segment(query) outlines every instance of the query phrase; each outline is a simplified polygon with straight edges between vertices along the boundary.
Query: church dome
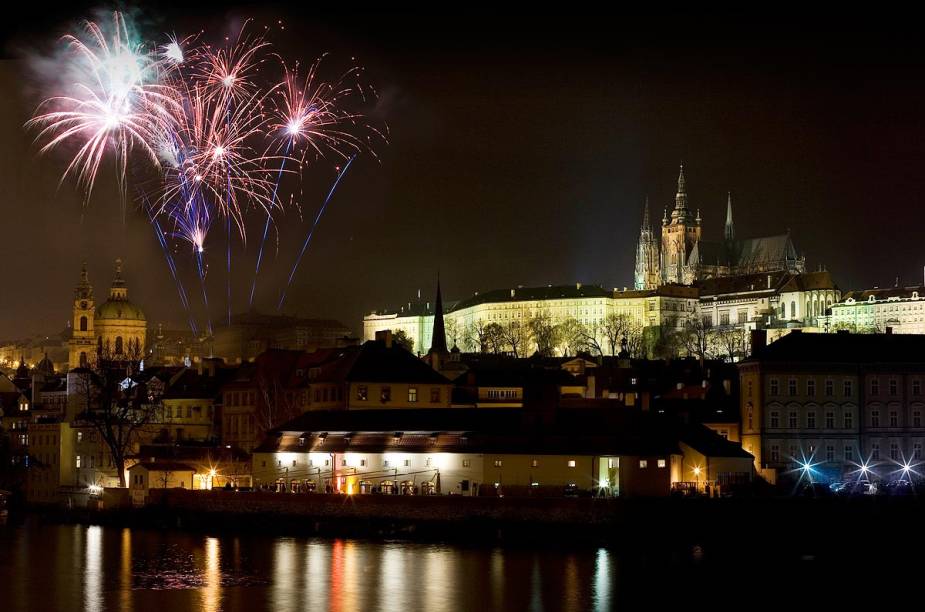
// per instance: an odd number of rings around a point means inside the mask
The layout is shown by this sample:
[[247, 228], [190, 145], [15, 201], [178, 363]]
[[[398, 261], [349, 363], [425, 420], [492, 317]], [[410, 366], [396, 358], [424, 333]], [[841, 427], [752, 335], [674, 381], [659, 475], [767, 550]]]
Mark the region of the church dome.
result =
[[37, 364], [36, 369], [39, 372], [50, 375], [53, 375], [55, 371], [53, 363], [48, 357], [47, 353], [46, 351], [42, 360]]
[[110, 299], [97, 307], [95, 313], [95, 321], [108, 320], [122, 320], [145, 321], [146, 317], [140, 307], [127, 299]]

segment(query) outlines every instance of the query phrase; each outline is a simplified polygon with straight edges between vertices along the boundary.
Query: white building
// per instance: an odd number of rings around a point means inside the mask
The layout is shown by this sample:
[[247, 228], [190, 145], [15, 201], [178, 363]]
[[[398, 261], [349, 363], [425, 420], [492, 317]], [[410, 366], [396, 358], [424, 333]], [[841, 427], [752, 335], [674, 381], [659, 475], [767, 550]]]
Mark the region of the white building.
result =
[[843, 301], [832, 306], [830, 324], [833, 329], [846, 329], [857, 332], [883, 332], [890, 327], [894, 333], [913, 334], [925, 334], [925, 287], [895, 287], [883, 289], [874, 289], [863, 291], [854, 291], [846, 293]]

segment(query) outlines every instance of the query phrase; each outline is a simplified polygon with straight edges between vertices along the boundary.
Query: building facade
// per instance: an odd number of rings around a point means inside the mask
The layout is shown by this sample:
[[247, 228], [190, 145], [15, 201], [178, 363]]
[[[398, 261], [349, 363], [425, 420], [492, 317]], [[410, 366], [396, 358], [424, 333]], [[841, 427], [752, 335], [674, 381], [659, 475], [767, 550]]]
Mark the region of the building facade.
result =
[[830, 327], [834, 330], [847, 330], [855, 332], [885, 332], [888, 327], [895, 333], [910, 334], [925, 334], [925, 287], [898, 287], [846, 292], [841, 301], [831, 305]]

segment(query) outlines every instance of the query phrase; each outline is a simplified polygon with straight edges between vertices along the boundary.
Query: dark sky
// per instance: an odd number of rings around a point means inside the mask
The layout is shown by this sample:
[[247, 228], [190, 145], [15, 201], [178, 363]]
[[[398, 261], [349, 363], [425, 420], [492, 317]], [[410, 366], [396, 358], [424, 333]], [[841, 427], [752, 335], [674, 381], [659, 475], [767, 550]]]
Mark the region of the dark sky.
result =
[[[363, 312], [406, 302], [420, 289], [429, 298], [439, 268], [447, 300], [498, 287], [582, 281], [616, 288], [632, 285], [633, 248], [646, 195], [656, 216], [672, 201], [679, 162], [685, 163], [690, 204], [702, 210], [707, 238], [721, 237], [727, 189], [732, 192], [739, 237], [790, 231], [811, 268], [825, 264], [842, 288], [922, 282], [922, 212], [925, 189], [925, 54], [917, 24], [872, 16], [707, 14], [499, 15], [485, 10], [447, 17], [412, 11], [368, 14], [310, 13], [284, 6], [228, 9], [197, 3], [194, 15], [163, 5], [143, 13], [151, 38], [165, 31], [221, 33], [242, 16], [254, 16], [256, 24], [284, 21], [270, 36], [285, 56], [310, 59], [327, 50], [330, 68], [347, 68], [355, 55], [381, 96], [371, 120], [388, 122], [390, 143], [376, 146], [380, 160], [362, 155], [346, 175], [318, 230], [288, 298], [286, 312], [338, 318], [358, 331]], [[111, 277], [111, 260], [122, 255], [132, 295], [152, 320], [180, 328], [186, 320], [154, 234], [141, 213], [130, 207], [123, 222], [111, 174], [104, 173], [86, 210], [72, 181], [57, 187], [61, 156], [40, 157], [21, 127], [34, 101], [22, 49], [49, 42], [86, 9], [72, 4], [64, 11], [28, 14], [3, 26], [7, 61], [0, 65], [0, 116], [2, 260], [6, 274], [0, 298], [0, 339], [60, 329], [67, 319], [81, 258], [86, 258], [99, 295], [104, 293]], [[291, 214], [259, 290], [259, 306], [269, 312], [304, 235], [306, 223]], [[257, 220], [246, 249], [234, 252], [235, 311], [245, 309], [260, 224]], [[306, 175], [301, 197], [307, 216], [312, 217], [335, 175], [327, 164]], [[224, 311], [224, 252], [220, 241], [210, 249], [209, 295], [216, 321]], [[200, 304], [188, 257], [179, 258], [193, 303]]]

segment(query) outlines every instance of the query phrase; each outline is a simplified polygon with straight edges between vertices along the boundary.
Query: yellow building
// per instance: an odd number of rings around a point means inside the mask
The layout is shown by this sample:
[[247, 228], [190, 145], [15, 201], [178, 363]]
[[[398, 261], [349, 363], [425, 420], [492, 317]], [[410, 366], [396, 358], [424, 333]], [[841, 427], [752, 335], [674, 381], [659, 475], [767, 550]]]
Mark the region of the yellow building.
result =
[[122, 276], [122, 259], [116, 259], [115, 274], [110, 290], [109, 298], [95, 308], [93, 289], [88, 280], [86, 265], [82, 268], [80, 281], [75, 290], [72, 321], [72, 334], [69, 343], [69, 369], [90, 366], [100, 352], [108, 358], [139, 360], [143, 358], [146, 344], [146, 318], [141, 308], [128, 299], [126, 283]]

